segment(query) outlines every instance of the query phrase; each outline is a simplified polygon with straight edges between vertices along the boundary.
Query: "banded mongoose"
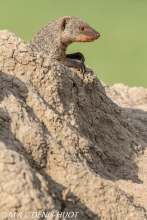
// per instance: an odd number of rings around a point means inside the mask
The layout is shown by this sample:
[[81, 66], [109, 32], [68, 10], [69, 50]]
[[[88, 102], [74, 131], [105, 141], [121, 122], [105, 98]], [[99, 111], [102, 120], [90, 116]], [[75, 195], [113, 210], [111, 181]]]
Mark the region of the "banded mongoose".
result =
[[66, 54], [66, 50], [69, 44], [73, 42], [90, 42], [95, 40], [99, 38], [100, 34], [88, 25], [87, 23], [80, 19], [76, 17], [70, 16], [67, 16], [54, 20], [49, 23], [42, 29], [38, 32], [30, 42], [30, 46], [35, 50], [39, 52], [42, 52], [50, 58], [58, 61], [64, 65], [70, 68], [71, 67], [79, 69], [83, 71], [84, 72], [85, 70], [84, 60], [85, 61], [83, 54], [79, 52], [72, 54]]

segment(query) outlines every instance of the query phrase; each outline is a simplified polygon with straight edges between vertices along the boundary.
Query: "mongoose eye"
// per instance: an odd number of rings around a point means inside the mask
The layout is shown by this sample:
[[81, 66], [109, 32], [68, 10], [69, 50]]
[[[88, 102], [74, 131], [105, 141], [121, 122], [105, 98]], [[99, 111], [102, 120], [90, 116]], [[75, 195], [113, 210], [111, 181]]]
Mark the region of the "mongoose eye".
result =
[[86, 28], [84, 26], [80, 26], [79, 29], [80, 31], [84, 31]]

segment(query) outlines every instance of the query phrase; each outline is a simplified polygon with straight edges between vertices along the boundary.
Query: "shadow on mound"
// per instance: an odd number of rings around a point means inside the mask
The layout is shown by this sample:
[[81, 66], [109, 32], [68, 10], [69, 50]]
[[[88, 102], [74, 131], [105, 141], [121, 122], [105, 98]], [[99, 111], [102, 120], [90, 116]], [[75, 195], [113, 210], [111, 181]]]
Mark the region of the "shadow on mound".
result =
[[[58, 92], [61, 102], [64, 107], [64, 111], [63, 115], [66, 116], [68, 122], [70, 125], [71, 118], [75, 120], [73, 128], [84, 138], [88, 141], [88, 145], [85, 149], [79, 148], [82, 157], [86, 159], [90, 169], [92, 168], [95, 172], [104, 178], [109, 180], [116, 181], [120, 179], [127, 180], [132, 180], [133, 182], [141, 184], [142, 182], [138, 177], [138, 167], [136, 163], [136, 158], [142, 155], [146, 146], [145, 142], [139, 137], [141, 137], [139, 132], [136, 132], [135, 128], [123, 117], [122, 112], [122, 108], [116, 105], [113, 101], [109, 99], [105, 92], [103, 87], [93, 72], [87, 72], [83, 75], [77, 72], [71, 73], [73, 72], [68, 71], [68, 77], [66, 73], [61, 79], [60, 77], [62, 87], [58, 88]], [[140, 110], [136, 110], [140, 115]], [[69, 113], [74, 111], [74, 115]]]

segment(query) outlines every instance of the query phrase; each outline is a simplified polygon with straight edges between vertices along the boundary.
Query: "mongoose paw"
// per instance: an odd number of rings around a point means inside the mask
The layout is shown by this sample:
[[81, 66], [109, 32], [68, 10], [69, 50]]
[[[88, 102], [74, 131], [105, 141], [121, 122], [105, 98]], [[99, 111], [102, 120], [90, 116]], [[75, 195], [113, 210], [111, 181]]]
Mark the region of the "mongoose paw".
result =
[[76, 68], [83, 73], [87, 72], [86, 71], [86, 68], [83, 62], [77, 62], [77, 64]]
[[83, 54], [79, 52], [71, 54], [67, 54], [66, 56], [67, 58], [74, 59], [84, 62], [85, 62], [85, 59]]
[[59, 60], [59, 62], [66, 66], [70, 68], [75, 68], [82, 72], [83, 73], [87, 72], [86, 71], [86, 68], [83, 62], [75, 60], [76, 59], [71, 59], [66, 57], [63, 59]]

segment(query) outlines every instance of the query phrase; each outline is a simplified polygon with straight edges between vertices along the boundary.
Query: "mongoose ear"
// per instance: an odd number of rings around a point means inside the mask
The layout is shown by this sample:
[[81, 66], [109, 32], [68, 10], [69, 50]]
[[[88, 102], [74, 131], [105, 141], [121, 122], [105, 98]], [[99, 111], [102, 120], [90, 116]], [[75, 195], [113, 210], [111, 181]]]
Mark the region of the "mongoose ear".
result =
[[61, 23], [61, 30], [64, 31], [66, 26], [66, 24], [67, 24], [69, 19], [68, 18], [64, 18]]

